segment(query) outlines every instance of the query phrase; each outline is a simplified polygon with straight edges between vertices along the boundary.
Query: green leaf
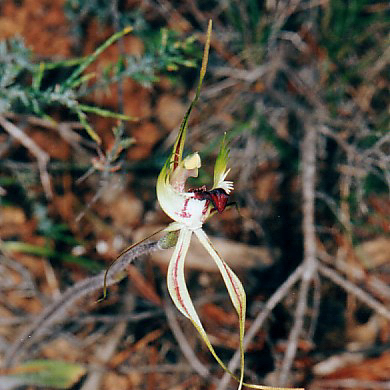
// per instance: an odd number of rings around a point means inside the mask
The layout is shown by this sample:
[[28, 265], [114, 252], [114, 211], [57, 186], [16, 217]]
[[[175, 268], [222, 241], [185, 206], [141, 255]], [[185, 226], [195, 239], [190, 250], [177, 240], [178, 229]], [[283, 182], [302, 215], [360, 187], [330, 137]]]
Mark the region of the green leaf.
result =
[[33, 360], [24, 363], [12, 369], [11, 373], [0, 377], [0, 383], [5, 383], [4, 389], [11, 388], [6, 386], [8, 381], [8, 386], [27, 385], [32, 385], [50, 387], [48, 386], [58, 389], [67, 389], [69, 388], [79, 381], [86, 371], [85, 367], [80, 364], [51, 360]]
[[38, 256], [51, 257], [57, 258], [62, 261], [70, 263], [78, 264], [86, 269], [93, 271], [100, 271], [102, 267], [98, 262], [88, 258], [79, 256], [75, 256], [58, 252], [49, 247], [44, 247], [18, 241], [4, 241], [0, 243], [0, 249], [5, 251], [26, 253]]
[[61, 92], [64, 92], [66, 89], [72, 87], [73, 83], [80, 84], [77, 80], [88, 66], [97, 59], [98, 56], [107, 48], [123, 36], [131, 32], [134, 29], [131, 27], [127, 27], [122, 30], [116, 33], [109, 38], [101, 45], [76, 68], [68, 79], [61, 87]]
[[129, 116], [124, 114], [117, 113], [109, 110], [103, 109], [99, 107], [94, 106], [90, 106], [82, 104], [78, 104], [77, 108], [85, 112], [90, 112], [103, 117], [113, 118], [122, 120], [133, 121], [137, 121], [138, 119], [139, 118]]
[[126, 137], [120, 141], [120, 147], [124, 149], [126, 149], [130, 147], [132, 145], [136, 143], [136, 142], [135, 138], [131, 137]]
[[77, 107], [75, 111], [78, 116], [81, 123], [84, 127], [88, 134], [91, 138], [93, 140], [99, 145], [100, 145], [102, 141], [98, 134], [97, 134], [89, 124], [86, 119], [86, 114], [83, 112]]

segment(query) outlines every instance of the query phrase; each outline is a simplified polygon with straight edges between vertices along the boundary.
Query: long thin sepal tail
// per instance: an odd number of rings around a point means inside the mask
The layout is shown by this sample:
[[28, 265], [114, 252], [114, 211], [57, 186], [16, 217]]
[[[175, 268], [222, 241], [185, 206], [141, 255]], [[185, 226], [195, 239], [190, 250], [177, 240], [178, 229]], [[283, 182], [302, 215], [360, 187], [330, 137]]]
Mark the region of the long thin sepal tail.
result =
[[177, 243], [168, 267], [167, 280], [168, 289], [173, 302], [180, 312], [190, 320], [200, 335], [214, 357], [223, 369], [231, 374], [238, 381], [240, 380], [231, 373], [216, 353], [206, 333], [193, 304], [186, 285], [184, 274], [184, 263], [192, 235], [192, 231], [186, 228], [182, 228], [180, 231]]
[[195, 96], [188, 109], [181, 123], [180, 127], [179, 132], [174, 145], [172, 154], [169, 160], [169, 164], [173, 164], [173, 169], [175, 169], [178, 165], [182, 159], [182, 157], [188, 124], [189, 117], [192, 110], [197, 101], [198, 101], [202, 84], [206, 71], [208, 60], [211, 36], [212, 26], [212, 22], [210, 19], [208, 26], [206, 41], [203, 54], [202, 63], [199, 80]]
[[244, 348], [243, 343], [245, 328], [246, 304], [246, 295], [243, 286], [239, 279], [226, 263], [220, 256], [212, 244], [205, 232], [201, 229], [193, 231], [201, 243], [214, 260], [222, 276], [229, 294], [230, 298], [239, 318], [240, 338], [239, 336], [240, 352], [240, 376], [238, 377], [231, 372], [219, 358], [216, 354], [212, 346], [206, 341], [207, 335], [202, 336], [210, 351], [223, 369], [231, 375], [239, 384], [238, 390], [244, 387], [263, 390], [305, 390], [303, 389], [295, 389], [272, 387], [247, 383], [243, 381], [244, 377]]
[[239, 279], [226, 263], [220, 256], [213, 246], [208, 237], [202, 229], [197, 229], [195, 233], [201, 243], [208, 252], [215, 262], [222, 276], [233, 305], [238, 315], [240, 332], [240, 357], [241, 363], [240, 367], [239, 390], [242, 386], [244, 377], [244, 355], [243, 342], [245, 327], [246, 305], [246, 295], [243, 287]]

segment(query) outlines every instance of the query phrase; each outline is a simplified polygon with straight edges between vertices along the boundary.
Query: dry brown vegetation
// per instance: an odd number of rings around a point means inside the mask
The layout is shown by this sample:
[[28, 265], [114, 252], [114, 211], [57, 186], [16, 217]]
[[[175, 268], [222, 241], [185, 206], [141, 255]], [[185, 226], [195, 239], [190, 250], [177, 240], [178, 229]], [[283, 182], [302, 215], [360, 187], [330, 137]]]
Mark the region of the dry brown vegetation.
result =
[[[180, 43], [193, 36], [195, 44], [185, 54], [191, 62], [199, 58], [208, 18], [213, 18], [214, 27], [209, 67], [200, 101], [191, 120], [188, 147], [202, 152], [212, 162], [224, 130], [230, 139], [232, 176], [239, 212], [233, 207], [211, 220], [206, 227], [224, 257], [241, 278], [248, 294], [246, 374], [249, 382], [280, 386], [303, 386], [307, 389], [389, 389], [390, 293], [390, 221], [389, 50], [390, 10], [387, 3], [378, 1], [234, 1], [114, 1], [106, 8], [99, 2], [75, 2], [71, 19], [63, 9], [73, 1], [4, 0], [0, 4], [0, 42], [18, 33], [33, 52], [35, 63], [87, 56], [121, 27], [125, 13], [139, 11], [147, 26], [127, 35], [104, 51], [84, 73], [96, 72], [81, 102], [138, 118], [128, 123], [90, 113], [87, 119], [102, 141], [100, 146], [87, 135], [78, 117], [62, 107], [48, 106], [45, 118], [16, 105], [0, 112], [0, 374], [7, 374], [24, 361], [38, 357], [82, 364], [86, 369], [71, 389], [91, 390], [164, 389], [227, 389], [236, 386], [219, 369], [189, 324], [171, 306], [164, 281], [170, 251], [155, 251], [154, 242], [140, 247], [134, 256], [119, 264], [116, 270], [125, 269], [127, 278], [116, 284], [111, 278], [108, 299], [99, 303], [104, 270], [129, 243], [142, 239], [168, 221], [156, 204], [155, 181], [196, 84], [197, 70], [179, 64], [157, 67], [154, 80], [121, 75], [116, 82], [92, 87], [105, 78], [105, 69], [125, 54], [141, 60], [162, 27], [176, 30]], [[214, 346], [233, 371], [238, 366], [238, 322], [217, 272], [198, 248], [193, 247], [187, 262], [189, 288]], [[52, 73], [42, 83], [63, 82], [66, 76]], [[127, 148], [119, 145], [126, 135], [132, 139]], [[205, 164], [204, 180], [212, 177]], [[112, 129], [119, 124], [119, 137]]]

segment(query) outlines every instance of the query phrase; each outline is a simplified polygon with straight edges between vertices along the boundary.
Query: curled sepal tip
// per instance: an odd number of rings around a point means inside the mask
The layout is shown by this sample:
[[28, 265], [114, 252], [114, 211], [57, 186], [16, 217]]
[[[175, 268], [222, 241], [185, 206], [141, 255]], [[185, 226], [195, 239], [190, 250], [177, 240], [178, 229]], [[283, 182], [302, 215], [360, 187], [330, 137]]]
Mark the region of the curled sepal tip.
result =
[[[109, 272], [112, 268], [122, 257], [123, 256], [128, 253], [142, 243], [151, 238], [162, 231], [163, 231], [167, 228], [162, 228], [141, 240], [129, 246], [121, 252], [119, 256], [109, 265], [104, 274], [103, 285], [103, 296], [97, 300], [97, 303], [103, 301], [107, 298], [108, 278], [108, 274]], [[125, 275], [126, 274], [122, 271], [117, 273], [112, 277], [112, 280], [117, 281], [121, 280]]]

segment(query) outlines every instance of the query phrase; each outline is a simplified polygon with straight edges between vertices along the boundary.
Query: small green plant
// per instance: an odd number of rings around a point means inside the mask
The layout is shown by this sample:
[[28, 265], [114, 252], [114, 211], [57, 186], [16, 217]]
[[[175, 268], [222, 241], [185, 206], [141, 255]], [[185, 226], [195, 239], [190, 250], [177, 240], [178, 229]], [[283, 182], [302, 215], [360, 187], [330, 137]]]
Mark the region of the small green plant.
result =
[[[181, 43], [173, 32], [163, 29], [148, 40], [147, 49], [142, 57], [125, 56], [104, 69], [102, 76], [99, 80], [87, 85], [96, 75], [92, 73], [85, 73], [89, 65], [95, 61], [104, 50], [132, 31], [133, 27], [126, 27], [110, 37], [91, 54], [85, 57], [55, 62], [42, 62], [38, 64], [34, 63], [33, 55], [20, 38], [13, 38], [7, 41], [0, 41], [0, 115], [9, 112], [31, 114], [48, 119], [54, 122], [49, 113], [51, 108], [58, 107], [63, 107], [77, 117], [89, 135], [98, 144], [102, 143], [100, 138], [88, 122], [87, 114], [92, 113], [98, 116], [114, 118], [120, 120], [134, 120], [135, 118], [109, 110], [83, 103], [82, 98], [93, 90], [106, 87], [124, 77], [130, 77], [142, 84], [148, 86], [157, 81], [159, 73], [176, 71], [179, 66], [194, 67], [196, 62], [190, 56], [196, 56], [195, 36], [191, 36]], [[59, 79], [54, 82], [47, 82], [54, 73], [68, 75], [63, 79]]]
[[[0, 42], [0, 84], [1, 88], [0, 97], [0, 114], [10, 111], [32, 114], [54, 121], [48, 114], [49, 107], [58, 106], [66, 107], [71, 113], [76, 114], [80, 121], [91, 138], [97, 143], [101, 143], [100, 138], [87, 121], [87, 113], [93, 113], [100, 116], [116, 118], [122, 120], [133, 120], [129, 116], [81, 103], [78, 88], [95, 75], [91, 74], [83, 74], [87, 67], [98, 58], [103, 51], [124, 35], [130, 33], [133, 28], [127, 27], [109, 38], [90, 55], [79, 59], [74, 59], [67, 61], [41, 63], [37, 65], [32, 63], [31, 54], [20, 39], [12, 39], [8, 42], [4, 41]], [[48, 74], [55, 70], [61, 70], [70, 73], [69, 77], [59, 83], [42, 83]]]
[[6, 390], [25, 385], [32, 385], [44, 387], [49, 387], [57, 389], [67, 389], [73, 386], [87, 372], [83, 365], [75, 363], [71, 363], [55, 360], [42, 360], [33, 360], [25, 362], [13, 368], [5, 375], [0, 375], [0, 390]]

